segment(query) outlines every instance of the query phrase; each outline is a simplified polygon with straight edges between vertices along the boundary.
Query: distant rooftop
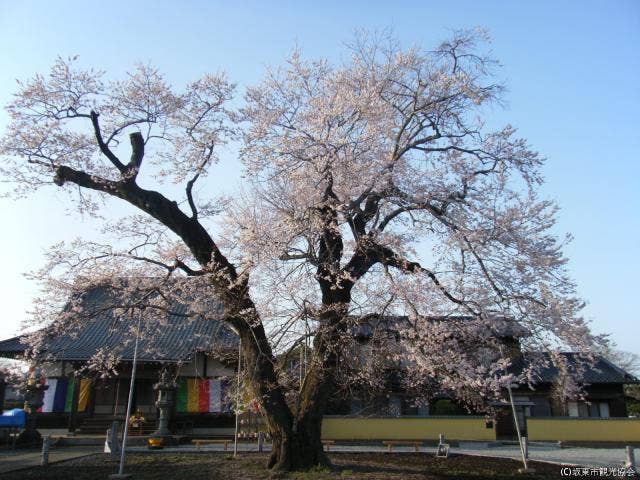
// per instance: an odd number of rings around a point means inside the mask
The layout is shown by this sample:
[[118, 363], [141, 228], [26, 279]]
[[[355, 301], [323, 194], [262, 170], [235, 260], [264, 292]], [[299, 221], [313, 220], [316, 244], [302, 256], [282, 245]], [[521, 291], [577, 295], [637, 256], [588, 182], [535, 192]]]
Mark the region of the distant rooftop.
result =
[[[587, 384], [620, 383], [627, 384], [640, 382], [637, 378], [601, 356], [596, 356], [593, 362], [590, 362], [585, 355], [574, 352], [562, 352], [561, 355], [566, 359], [569, 369], [575, 371], [578, 365], [582, 365], [583, 369], [581, 381]], [[539, 381], [535, 383], [551, 383], [556, 379], [559, 373], [558, 368], [552, 364], [542, 369], [538, 374]], [[520, 358], [514, 362], [511, 368], [514, 372], [520, 372], [526, 367], [526, 358]]]
[[[227, 351], [237, 349], [238, 337], [223, 321], [224, 310], [221, 303], [217, 302], [212, 305], [213, 318], [185, 318], [187, 306], [179, 304], [172, 306], [171, 313], [159, 312], [158, 322], [142, 323], [142, 329], [146, 330], [141, 337], [139, 348], [139, 360], [150, 362], [176, 362], [190, 360], [196, 352]], [[118, 316], [108, 307], [112, 294], [105, 288], [98, 287], [81, 294], [81, 304], [84, 310], [95, 312], [83, 327], [74, 333], [50, 334], [43, 342], [43, 355], [55, 360], [78, 361], [90, 360], [99, 350], [113, 351], [119, 359], [129, 361], [133, 359], [136, 319], [128, 315]], [[598, 356], [593, 364], [581, 361], [581, 354], [564, 351], [563, 355], [571, 370], [583, 362], [582, 382], [590, 384], [601, 383], [640, 383], [637, 378], [602, 357]], [[376, 330], [392, 330], [401, 322], [407, 321], [407, 317], [395, 316], [366, 315], [361, 317], [353, 317], [353, 334], [362, 339], [370, 338]], [[15, 358], [22, 356], [29, 347], [25, 336], [18, 336], [0, 342], [0, 357]], [[521, 336], [525, 330], [514, 321], [505, 319], [497, 323], [497, 334], [501, 336]], [[553, 382], [559, 373], [557, 367], [551, 365], [538, 372], [538, 383]], [[526, 354], [510, 367], [514, 373], [522, 372], [527, 365]], [[469, 317], [429, 317], [429, 321], [466, 321]]]
[[[395, 331], [399, 325], [409, 322], [409, 316], [389, 315], [367, 314], [368, 315], [356, 316], [351, 317], [353, 324], [352, 330], [354, 335], [359, 338], [364, 339], [370, 338], [374, 332]], [[492, 328], [495, 335], [501, 338], [516, 338], [521, 337], [527, 334], [527, 330], [514, 320], [506, 317], [497, 317], [492, 319]], [[475, 317], [459, 315], [453, 315], [449, 316], [432, 316], [422, 317], [428, 322], [434, 323], [439, 322], [466, 322], [471, 320]]]

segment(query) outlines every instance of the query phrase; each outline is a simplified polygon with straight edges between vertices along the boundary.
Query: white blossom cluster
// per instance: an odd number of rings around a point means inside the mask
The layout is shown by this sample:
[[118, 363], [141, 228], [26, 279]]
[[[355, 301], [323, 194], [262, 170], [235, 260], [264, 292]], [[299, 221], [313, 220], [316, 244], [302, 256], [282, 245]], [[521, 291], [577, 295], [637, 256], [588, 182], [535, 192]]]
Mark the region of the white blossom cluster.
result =
[[[342, 64], [307, 59], [296, 50], [282, 66], [269, 70], [261, 83], [248, 89], [239, 111], [228, 106], [236, 87], [222, 74], [206, 75], [177, 93], [154, 68], [141, 64], [123, 81], [105, 81], [103, 72], [76, 70], [75, 59], [58, 59], [49, 74], [21, 83], [14, 101], [7, 107], [13, 121], [0, 142], [2, 177], [15, 183], [17, 194], [54, 183], [75, 194], [81, 210], [100, 213], [103, 199], [113, 197], [126, 201], [142, 212], [104, 225], [105, 242], [78, 240], [52, 247], [47, 265], [33, 277], [44, 282], [43, 294], [34, 305], [33, 320], [70, 334], [97, 312], [82, 310], [82, 291], [103, 284], [116, 294], [109, 308], [124, 316], [134, 311], [162, 329], [162, 320], [175, 304], [186, 305], [185, 321], [200, 316], [220, 318], [211, 305], [222, 301], [232, 329], [255, 340], [252, 353], [269, 357], [295, 398], [312, 380], [293, 380], [277, 360], [303, 348], [311, 352], [303, 367], [317, 381], [325, 375], [346, 384], [380, 384], [380, 371], [390, 364], [402, 367], [407, 389], [430, 385], [475, 405], [487, 404], [513, 382], [535, 383], [536, 373], [550, 358], [562, 368], [562, 357], [534, 354], [565, 349], [592, 352], [606, 340], [593, 336], [580, 315], [582, 303], [567, 272], [562, 242], [552, 233], [558, 206], [538, 196], [543, 160], [510, 125], [491, 132], [482, 121], [487, 109], [501, 102], [504, 88], [494, 78], [495, 60], [478, 52], [483, 33], [459, 32], [434, 50], [404, 49], [388, 38], [358, 36]], [[241, 194], [227, 199], [201, 189], [195, 199], [192, 186], [215, 166], [221, 146], [238, 140], [246, 181]], [[373, 345], [363, 362], [350, 362], [347, 355], [358, 356], [353, 333], [363, 316], [372, 314], [406, 319], [393, 327], [399, 347], [382, 351]], [[146, 183], [165, 178], [186, 185], [179, 203], [137, 185], [139, 173]], [[505, 328], [516, 329], [529, 366], [516, 375], [508, 369], [518, 355], [499, 341]], [[116, 369], [118, 352], [99, 352], [94, 365]], [[572, 396], [576, 391], [567, 368], [563, 384]], [[205, 222], [209, 216], [218, 214], [218, 226]], [[259, 336], [266, 330], [269, 352]]]

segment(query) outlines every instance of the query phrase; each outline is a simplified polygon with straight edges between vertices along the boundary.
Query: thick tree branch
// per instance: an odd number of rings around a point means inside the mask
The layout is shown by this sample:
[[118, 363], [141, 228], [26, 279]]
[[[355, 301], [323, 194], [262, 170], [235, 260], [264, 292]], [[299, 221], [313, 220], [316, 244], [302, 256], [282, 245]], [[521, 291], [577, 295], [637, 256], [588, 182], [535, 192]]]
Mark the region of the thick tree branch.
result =
[[64, 165], [60, 165], [55, 168], [55, 175], [53, 181], [57, 186], [63, 186], [65, 183], [70, 182], [82, 187], [114, 195], [118, 187], [118, 182], [105, 179], [94, 175], [90, 175], [83, 171], [74, 169]]
[[401, 257], [387, 247], [380, 247], [381, 262], [385, 265], [391, 266], [407, 273], [424, 273], [430, 278], [432, 282], [445, 297], [452, 302], [463, 307], [476, 317], [480, 313], [472, 309], [467, 302], [452, 295], [444, 285], [440, 281], [434, 272], [421, 266], [419, 262], [413, 262]]
[[92, 110], [90, 116], [93, 127], [96, 140], [101, 152], [104, 154], [119, 171], [120, 173], [124, 173], [126, 169], [125, 165], [121, 162], [104, 141], [102, 136], [101, 129], [99, 123], [99, 114]]
[[235, 268], [220, 251], [208, 233], [200, 223], [186, 215], [178, 206], [176, 202], [172, 202], [158, 192], [144, 189], [133, 182], [123, 181], [117, 182], [90, 175], [85, 172], [77, 170], [67, 166], [58, 166], [54, 180], [57, 185], [62, 186], [65, 182], [70, 182], [82, 187], [102, 192], [124, 200], [145, 212], [166, 226], [182, 239], [193, 254], [195, 258], [203, 267], [211, 268], [215, 271], [224, 271], [228, 276], [228, 281], [233, 282], [238, 278]]
[[192, 190], [195, 183], [201, 174], [198, 172], [187, 182], [186, 191], [187, 200], [191, 210], [192, 214], [192, 219], [197, 220], [198, 216], [198, 211], [195, 204], [193, 197]]
[[434, 272], [423, 267], [417, 262], [410, 261], [401, 257], [388, 247], [377, 244], [369, 237], [361, 239], [356, 252], [344, 268], [345, 272], [352, 278], [356, 280], [365, 275], [374, 264], [379, 263], [385, 266], [390, 266], [400, 270], [406, 273], [422, 273], [426, 274], [445, 297], [455, 304], [462, 306], [475, 316], [479, 313], [472, 309], [467, 302], [452, 295], [440, 281]]
[[135, 132], [130, 135], [130, 140], [132, 151], [130, 161], [126, 167], [126, 172], [124, 175], [128, 181], [133, 181], [137, 176], [144, 156], [145, 146], [144, 138], [140, 132]]
[[356, 237], [361, 236], [366, 234], [366, 224], [375, 216], [378, 211], [381, 196], [377, 194], [370, 194], [366, 199], [364, 209], [359, 209], [358, 213], [352, 218], [352, 228]]

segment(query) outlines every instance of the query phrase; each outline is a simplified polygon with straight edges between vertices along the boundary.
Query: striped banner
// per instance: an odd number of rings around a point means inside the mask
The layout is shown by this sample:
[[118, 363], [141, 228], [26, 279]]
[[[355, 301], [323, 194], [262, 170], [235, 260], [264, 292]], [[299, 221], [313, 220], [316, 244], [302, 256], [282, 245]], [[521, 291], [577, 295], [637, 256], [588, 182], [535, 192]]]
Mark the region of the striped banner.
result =
[[198, 387], [198, 380], [195, 378], [187, 378], [187, 390], [188, 394], [187, 399], [187, 411], [190, 413], [197, 413], [198, 411], [199, 400]]
[[219, 413], [222, 409], [222, 400], [221, 381], [217, 379], [210, 379], [209, 382], [209, 389], [210, 393], [209, 400], [209, 412]]
[[230, 393], [229, 394], [230, 382], [227, 380], [222, 380], [221, 383], [221, 400], [222, 398], [221, 412], [228, 413], [232, 411], [232, 407]]
[[78, 405], [77, 412], [85, 412], [87, 408], [89, 399], [91, 383], [91, 380], [87, 379], [80, 379], [80, 387], [78, 399]]
[[41, 411], [46, 413], [53, 412], [54, 400], [58, 379], [54, 378], [46, 379], [46, 384], [50, 387], [44, 392], [43, 405]]
[[187, 412], [187, 399], [188, 395], [187, 388], [187, 379], [183, 377], [177, 378], [178, 387], [176, 393], [176, 411], [182, 413]]
[[68, 381], [68, 385], [65, 397], [64, 410], [65, 413], [70, 413], [72, 410], [73, 399], [76, 387], [77, 379], [73, 378]]
[[63, 377], [59, 378], [56, 386], [52, 410], [54, 412], [64, 412], [65, 408], [66, 398], [68, 386], [68, 379]]
[[209, 411], [210, 384], [208, 379], [198, 379], [198, 412], [205, 413]]

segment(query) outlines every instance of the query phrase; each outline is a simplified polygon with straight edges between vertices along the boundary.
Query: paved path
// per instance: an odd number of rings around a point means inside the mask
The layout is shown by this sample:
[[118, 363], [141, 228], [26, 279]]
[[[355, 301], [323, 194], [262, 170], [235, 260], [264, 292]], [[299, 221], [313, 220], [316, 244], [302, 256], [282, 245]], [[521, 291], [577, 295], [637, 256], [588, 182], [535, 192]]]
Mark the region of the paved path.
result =
[[[39, 466], [41, 461], [41, 450], [25, 450], [18, 449], [14, 450], [0, 450], [0, 474], [19, 469]], [[92, 446], [90, 447], [52, 447], [49, 456], [49, 462], [52, 463], [76, 458], [95, 453], [102, 452], [103, 447]]]
[[[529, 445], [529, 459], [556, 463], [573, 464], [594, 467], [610, 467], [623, 465], [625, 461], [625, 451], [624, 447], [616, 448], [594, 448], [572, 447], [560, 448], [553, 444], [546, 445]], [[468, 443], [461, 443], [460, 447], [451, 449], [455, 453], [516, 459], [521, 460], [521, 453], [518, 445], [507, 445], [492, 447], [485, 447]]]
[[[591, 448], [573, 447], [559, 448], [554, 444], [539, 444], [529, 445], [529, 458], [533, 460], [593, 467], [609, 467], [623, 465], [625, 458], [624, 448]], [[518, 445], [493, 445], [481, 442], [461, 442], [460, 446], [451, 448], [451, 453], [518, 459], [522, 457]], [[14, 470], [38, 466], [41, 460], [41, 452], [37, 450], [1, 450], [0, 455], [0, 474]], [[52, 463], [103, 452], [103, 446], [55, 447], [51, 448], [49, 460]], [[382, 445], [332, 445], [331, 452], [372, 452], [384, 453], [388, 452], [387, 447]], [[198, 451], [195, 446], [189, 445], [169, 447], [155, 452], [160, 453], [193, 453]], [[222, 452], [225, 448], [221, 443], [201, 446], [200, 452], [209, 452], [213, 451]], [[239, 443], [239, 452], [257, 452], [257, 443]], [[414, 452], [413, 446], [396, 446], [393, 452]], [[131, 447], [126, 450], [132, 452], [152, 452], [145, 447]], [[435, 453], [435, 447], [420, 447], [421, 452]], [[270, 451], [270, 444], [264, 444], [264, 451]], [[233, 444], [229, 444], [229, 453], [233, 452]]]

